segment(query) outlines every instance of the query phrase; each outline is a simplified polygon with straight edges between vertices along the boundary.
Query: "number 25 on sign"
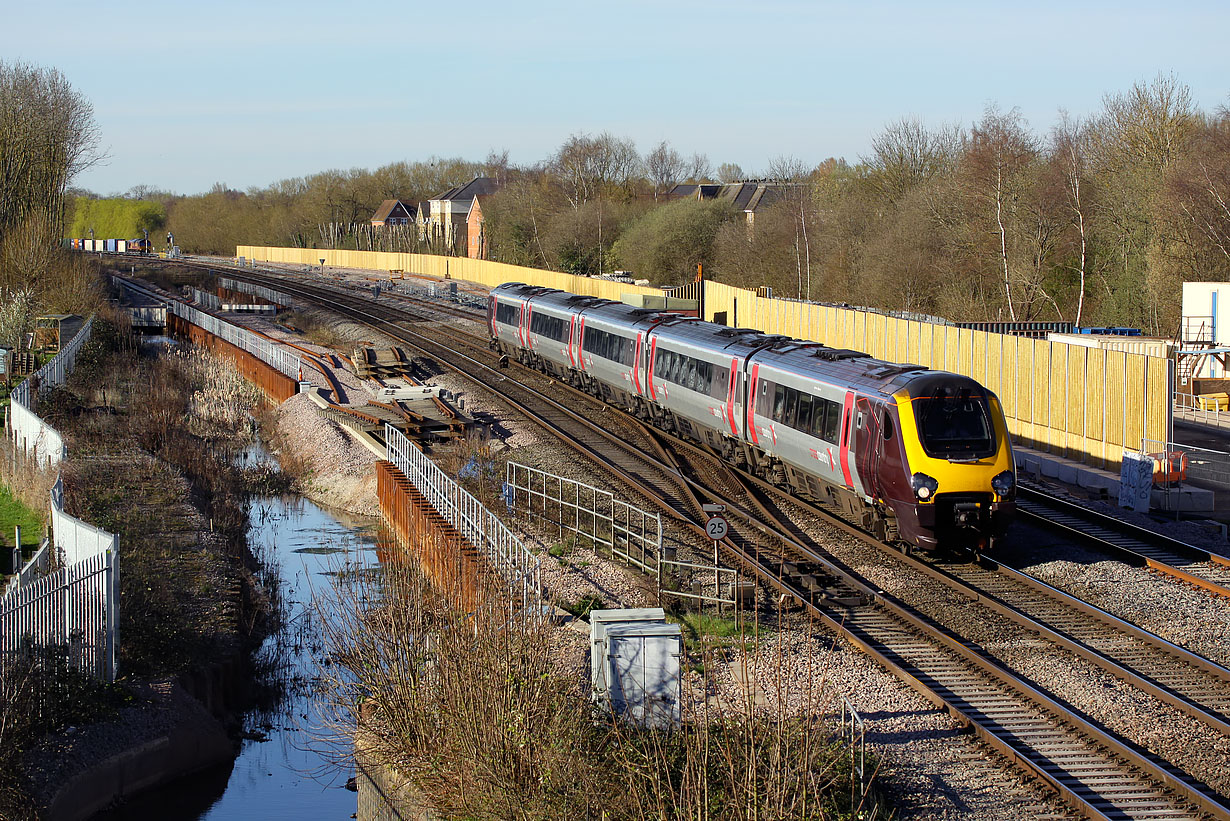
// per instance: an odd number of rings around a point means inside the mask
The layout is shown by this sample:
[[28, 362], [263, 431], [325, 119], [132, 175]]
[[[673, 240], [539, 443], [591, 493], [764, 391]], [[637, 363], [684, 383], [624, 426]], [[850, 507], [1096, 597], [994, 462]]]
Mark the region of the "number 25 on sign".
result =
[[727, 536], [729, 529], [728, 522], [723, 516], [715, 515], [708, 519], [706, 525], [706, 533], [709, 538], [715, 541], [719, 541], [723, 539]]

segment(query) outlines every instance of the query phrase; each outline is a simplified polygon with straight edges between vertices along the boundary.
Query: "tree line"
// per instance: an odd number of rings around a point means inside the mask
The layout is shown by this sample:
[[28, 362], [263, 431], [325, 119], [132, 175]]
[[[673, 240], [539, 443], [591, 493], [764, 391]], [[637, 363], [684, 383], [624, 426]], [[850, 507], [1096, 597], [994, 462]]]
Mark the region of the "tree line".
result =
[[418, 203], [480, 174], [498, 178], [502, 188], [483, 203], [487, 254], [494, 260], [583, 274], [626, 270], [660, 285], [680, 284], [695, 276], [698, 265], [715, 280], [772, 287], [777, 295], [939, 315], [961, 320], [1066, 320], [1088, 325], [1133, 325], [1167, 336], [1177, 329], [1183, 280], [1227, 279], [1230, 261], [1230, 110], [1200, 111], [1187, 87], [1170, 75], [1104, 97], [1100, 110], [1083, 120], [1062, 113], [1044, 133], [1031, 128], [1018, 111], [989, 106], [976, 124], [929, 127], [914, 118], [894, 121], [873, 138], [868, 153], [854, 162], [833, 158], [813, 167], [789, 157], [775, 159], [760, 175], [775, 185], [775, 201], [750, 216], [723, 200], [673, 199], [667, 195], [678, 182], [737, 182], [747, 176], [736, 163], [713, 168], [705, 155], [684, 156], [665, 141], [642, 154], [631, 140], [606, 133], [570, 135], [546, 160], [516, 167], [503, 152], [479, 162], [458, 158], [396, 163], [374, 170], [335, 170], [239, 192], [220, 185], [203, 195], [179, 196], [138, 187], [129, 197], [162, 203], [168, 227], [184, 250], [231, 255], [238, 243], [459, 254], [465, 249], [439, 247], [413, 230], [372, 230], [369, 218], [385, 198]]
[[0, 346], [13, 347], [32, 326], [34, 316], [44, 311], [87, 312], [94, 297], [83, 262], [65, 255], [58, 246], [65, 233], [66, 194], [73, 178], [99, 159], [97, 131], [90, 102], [74, 88], [58, 70], [25, 64], [0, 61]]

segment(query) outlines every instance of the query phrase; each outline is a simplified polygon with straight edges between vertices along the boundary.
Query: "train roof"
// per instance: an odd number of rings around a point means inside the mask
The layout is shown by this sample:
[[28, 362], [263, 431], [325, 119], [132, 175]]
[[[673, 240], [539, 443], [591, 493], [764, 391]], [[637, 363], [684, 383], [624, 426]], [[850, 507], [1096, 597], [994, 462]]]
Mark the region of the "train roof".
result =
[[758, 330], [746, 328], [734, 328], [697, 319], [693, 317], [672, 316], [654, 329], [659, 339], [677, 340], [706, 349], [747, 356], [759, 349], [787, 338], [782, 336], [768, 335]]
[[600, 303], [587, 307], [583, 311], [583, 315], [588, 318], [593, 318], [633, 327], [659, 322], [667, 319], [671, 316], [655, 309], [639, 308], [626, 303], [604, 300]]
[[972, 378], [958, 374], [930, 369], [918, 365], [895, 363], [878, 359], [857, 351], [831, 348], [817, 343], [798, 340], [777, 343], [754, 354], [754, 361], [792, 372], [819, 378], [831, 383], [868, 392], [874, 392], [889, 396], [903, 389], [912, 397], [929, 394], [939, 380], [948, 386], [956, 383], [978, 385]]

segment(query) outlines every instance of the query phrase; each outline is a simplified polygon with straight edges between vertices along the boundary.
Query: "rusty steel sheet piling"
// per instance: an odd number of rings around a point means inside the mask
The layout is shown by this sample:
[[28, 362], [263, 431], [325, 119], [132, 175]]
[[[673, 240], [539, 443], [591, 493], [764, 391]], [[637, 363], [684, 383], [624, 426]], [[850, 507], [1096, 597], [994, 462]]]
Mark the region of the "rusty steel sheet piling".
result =
[[398, 543], [415, 557], [432, 584], [447, 597], [454, 607], [465, 612], [473, 612], [488, 601], [495, 593], [486, 582], [482, 560], [477, 549], [463, 538], [435, 509], [392, 462], [381, 460], [376, 463], [377, 493], [382, 516]]
[[239, 373], [262, 390], [268, 399], [279, 404], [294, 396], [299, 390], [296, 380], [274, 368], [253, 355], [210, 333], [204, 329], [168, 312], [167, 318], [168, 332], [172, 335], [189, 341], [231, 361]]

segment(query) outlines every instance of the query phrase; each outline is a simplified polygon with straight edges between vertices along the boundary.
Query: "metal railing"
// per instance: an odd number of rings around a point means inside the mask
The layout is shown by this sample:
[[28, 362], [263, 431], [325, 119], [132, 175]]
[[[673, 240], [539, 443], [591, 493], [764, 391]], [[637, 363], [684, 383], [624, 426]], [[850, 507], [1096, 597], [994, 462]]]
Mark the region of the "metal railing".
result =
[[873, 777], [867, 772], [866, 739], [866, 729], [864, 721], [847, 699], [843, 695], [840, 706], [841, 738], [848, 747], [850, 758], [852, 789], [857, 778], [860, 803], [865, 799], [871, 787]]
[[220, 298], [215, 294], [200, 289], [195, 287], [191, 287], [191, 293], [194, 302], [209, 310], [219, 311], [222, 310], [222, 303]]
[[298, 356], [289, 352], [285, 347], [272, 342], [251, 332], [184, 303], [172, 300], [168, 302], [168, 311], [237, 347], [244, 350], [288, 376], [297, 379], [300, 372], [300, 360]]
[[515, 604], [519, 602], [521, 611], [529, 609], [541, 612], [541, 582], [540, 561], [502, 521], [476, 498], [453, 480], [408, 438], [391, 425], [385, 424], [386, 456], [440, 514], [465, 540], [478, 549], [506, 582], [510, 600]]
[[1174, 457], [1180, 456], [1186, 461], [1186, 478], [1207, 484], [1222, 489], [1230, 489], [1230, 453], [1212, 450], [1184, 444], [1146, 439], [1142, 441], [1141, 452], [1162, 459], [1163, 464], [1169, 465]]
[[646, 511], [614, 497], [611, 492], [574, 480], [511, 461], [507, 463], [505, 498], [511, 509], [522, 501], [526, 513], [557, 525], [561, 538], [566, 530], [585, 536], [617, 557], [649, 574], [657, 575], [662, 548], [662, 527], [660, 514]]
[[249, 353], [283, 373], [295, 379], [300, 377], [300, 360], [298, 355], [289, 352], [285, 347], [188, 304], [165, 296], [122, 277], [113, 274], [111, 279], [123, 287], [142, 292], [164, 302], [170, 313]]
[[[504, 493], [511, 512], [520, 504], [527, 515], [556, 525], [562, 535], [565, 530], [582, 535], [617, 558], [655, 578], [659, 602], [663, 593], [676, 597], [722, 605], [735, 606], [739, 580], [737, 569], [722, 567], [715, 556], [714, 564], [702, 564], [674, 559], [674, 551], [663, 549], [661, 515], [646, 511], [616, 498], [612, 494], [579, 481], [510, 461], [508, 465]], [[690, 590], [674, 583], [684, 572], [713, 577], [711, 594], [707, 581]]]
[[1181, 419], [1219, 427], [1230, 427], [1230, 410], [1222, 409], [1219, 395], [1194, 395], [1176, 392], [1174, 396], [1174, 408], [1176, 417]]
[[231, 290], [256, 296], [275, 304], [288, 307], [294, 304], [294, 299], [287, 294], [259, 285], [226, 277], [219, 277], [218, 282], [220, 287]]

